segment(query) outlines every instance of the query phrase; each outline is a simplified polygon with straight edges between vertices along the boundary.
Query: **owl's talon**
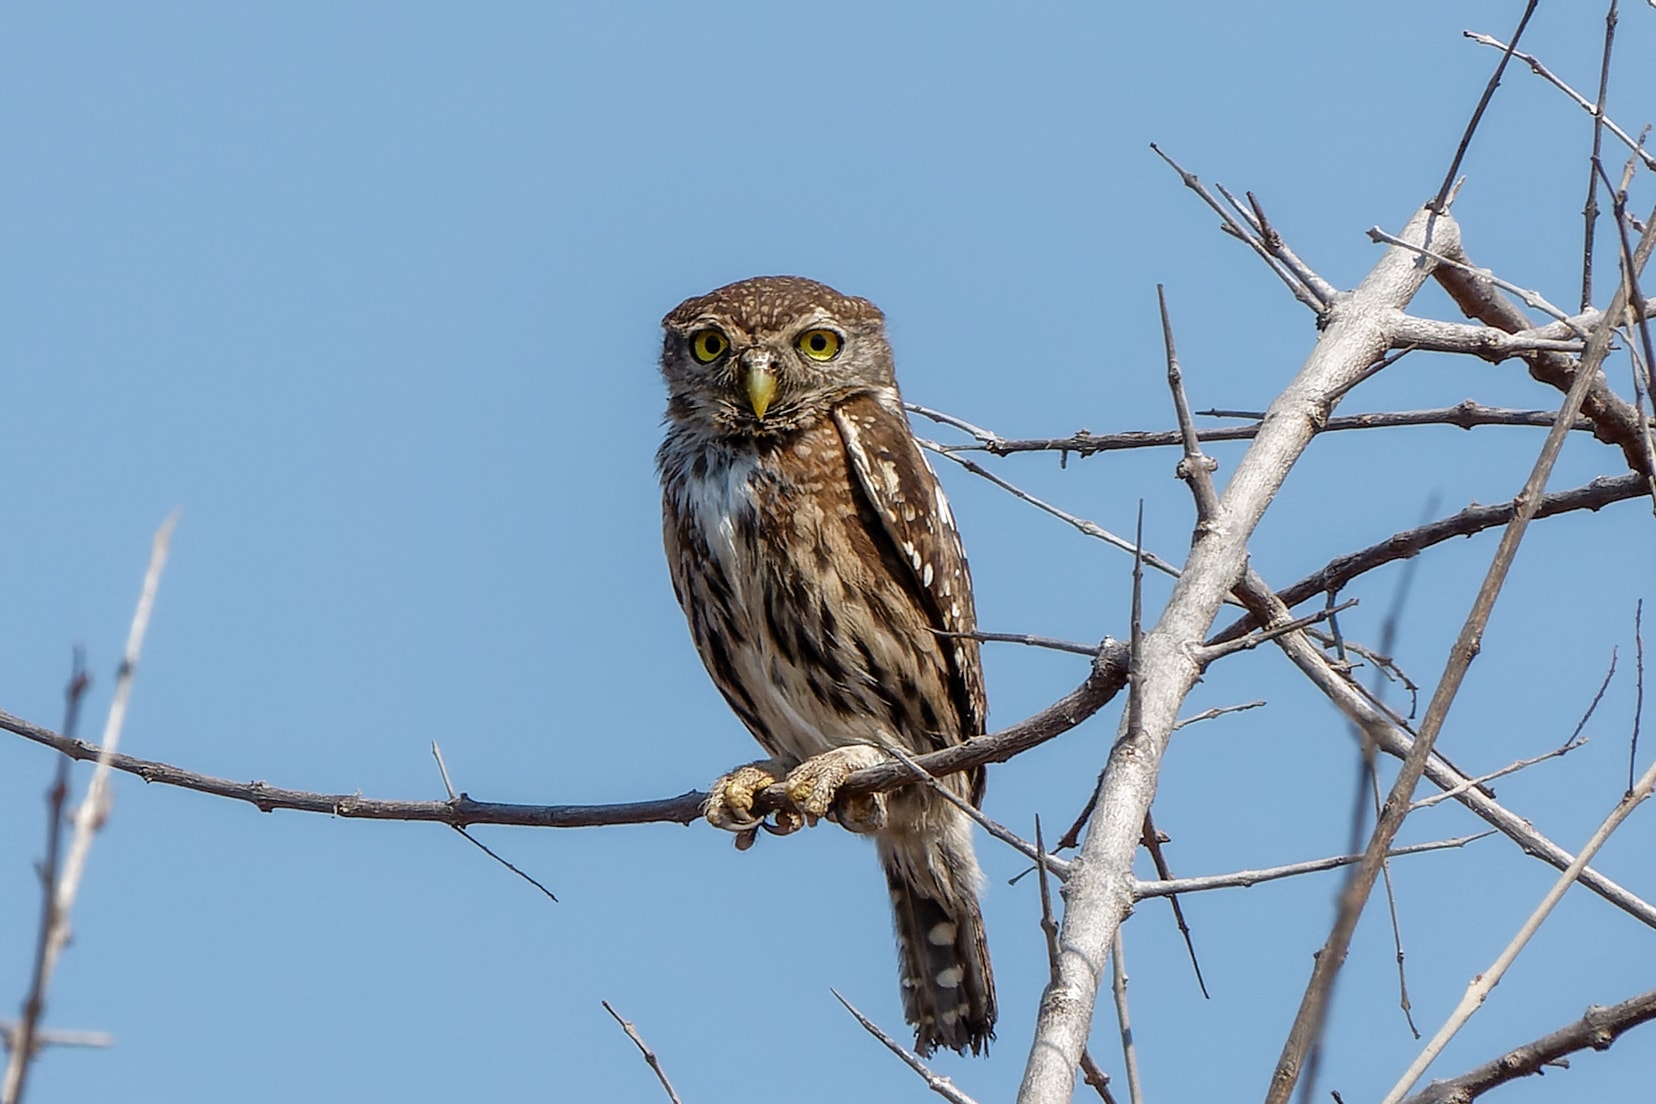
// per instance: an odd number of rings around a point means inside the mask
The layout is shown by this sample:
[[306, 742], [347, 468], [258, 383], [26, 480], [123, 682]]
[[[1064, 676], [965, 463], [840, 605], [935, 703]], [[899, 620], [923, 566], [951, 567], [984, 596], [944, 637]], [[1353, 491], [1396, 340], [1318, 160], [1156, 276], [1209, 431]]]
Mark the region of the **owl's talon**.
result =
[[736, 833], [734, 841], [735, 848], [739, 851], [745, 851], [751, 848], [756, 841], [757, 833], [757, 828], [747, 828]]
[[782, 809], [773, 814], [772, 821], [761, 822], [761, 826], [770, 834], [778, 836], [791, 835], [806, 826], [806, 818], [801, 814], [793, 810]]
[[885, 795], [881, 793], [847, 795], [837, 799], [833, 813], [834, 819], [844, 828], [857, 834], [869, 834], [877, 832], [885, 827], [887, 820], [887, 808]]

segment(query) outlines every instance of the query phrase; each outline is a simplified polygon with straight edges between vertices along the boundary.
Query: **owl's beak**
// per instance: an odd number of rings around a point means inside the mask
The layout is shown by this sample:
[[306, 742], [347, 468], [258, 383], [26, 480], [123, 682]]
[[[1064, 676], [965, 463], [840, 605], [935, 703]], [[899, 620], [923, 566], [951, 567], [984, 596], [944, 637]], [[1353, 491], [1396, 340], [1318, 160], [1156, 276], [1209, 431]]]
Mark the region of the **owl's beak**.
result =
[[744, 388], [756, 417], [762, 420], [774, 396], [777, 386], [777, 376], [764, 365], [746, 365], [744, 376]]

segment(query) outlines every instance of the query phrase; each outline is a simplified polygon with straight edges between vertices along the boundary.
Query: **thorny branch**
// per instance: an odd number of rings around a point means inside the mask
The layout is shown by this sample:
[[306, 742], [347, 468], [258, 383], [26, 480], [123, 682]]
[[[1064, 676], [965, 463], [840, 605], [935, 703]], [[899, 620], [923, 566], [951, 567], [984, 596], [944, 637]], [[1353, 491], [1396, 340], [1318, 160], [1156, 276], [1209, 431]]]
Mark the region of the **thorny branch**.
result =
[[1515, 1079], [1542, 1073], [1544, 1067], [1576, 1051], [1587, 1049], [1606, 1050], [1623, 1034], [1633, 1027], [1656, 1019], [1656, 989], [1609, 1007], [1593, 1006], [1577, 1021], [1505, 1053], [1460, 1076], [1432, 1083], [1423, 1091], [1406, 1099], [1403, 1104], [1466, 1104], [1492, 1089]]

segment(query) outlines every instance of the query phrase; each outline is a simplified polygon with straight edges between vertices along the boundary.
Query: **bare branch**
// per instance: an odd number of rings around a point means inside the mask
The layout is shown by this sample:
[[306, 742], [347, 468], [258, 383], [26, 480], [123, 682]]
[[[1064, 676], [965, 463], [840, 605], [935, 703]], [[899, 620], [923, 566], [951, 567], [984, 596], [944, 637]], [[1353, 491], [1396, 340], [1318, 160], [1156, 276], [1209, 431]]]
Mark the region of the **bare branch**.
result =
[[830, 990], [834, 996], [863, 1027], [920, 1076], [931, 1090], [954, 1104], [977, 1104], [974, 1100], [955, 1086], [950, 1078], [933, 1073], [919, 1057], [903, 1047], [851, 1004], [836, 990]]
[[1431, 1083], [1426, 1089], [1407, 1100], [1405, 1104], [1466, 1104], [1499, 1085], [1523, 1077], [1541, 1073], [1544, 1067], [1573, 1052], [1590, 1048], [1601, 1051], [1607, 1049], [1627, 1030], [1656, 1018], [1656, 989], [1613, 1006], [1591, 1006], [1581, 1019], [1514, 1049], [1458, 1077]]
[[[1601, 74], [1600, 97], [1597, 103], [1590, 101], [1553, 73], [1533, 55], [1512, 49], [1493, 36], [1473, 31], [1463, 31], [1463, 36], [1477, 43], [1505, 51], [1527, 64], [1535, 74], [1551, 83], [1595, 119], [1596, 123], [1607, 129], [1650, 169], [1656, 170], [1656, 158], [1603, 112], [1604, 87], [1609, 66], [1610, 44], [1613, 39], [1613, 30], [1606, 38]], [[1614, 27], [1613, 17], [1609, 22]]]
[[1421, 246], [1410, 246], [1402, 240], [1376, 226], [1368, 230], [1369, 237], [1376, 242], [1398, 247], [1414, 249], [1438, 263], [1440, 267], [1452, 267], [1464, 269], [1468, 275], [1482, 279], [1519, 297], [1525, 304], [1567, 324], [1570, 316], [1560, 308], [1556, 307], [1537, 291], [1520, 287], [1493, 274], [1490, 270], [1476, 268], [1445, 253], [1434, 252]]
[[1136, 1048], [1132, 1032], [1127, 997], [1128, 977], [1124, 960], [1124, 941], [1119, 924], [1114, 933], [1111, 952], [1112, 970], [1112, 989], [1118, 1022], [1130, 1099], [1135, 1104], [1142, 1104], [1143, 1097], [1138, 1068]]
[[[58, 958], [71, 936], [70, 917], [81, 884], [93, 839], [108, 817], [111, 760], [116, 753], [130, 701], [132, 685], [178, 515], [176, 511], [163, 522], [153, 537], [150, 559], [129, 631], [102, 739], [102, 745], [84, 798], [72, 815], [73, 829], [68, 850], [51, 893], [55, 899], [47, 911], [51, 921], [39, 955], [30, 1002], [38, 1016]], [[3, 1104], [19, 1104], [34, 1048], [30, 1034], [35, 1026], [26, 1012], [17, 1045], [12, 1049], [0, 1093]]]
[[1626, 794], [1601, 824], [1570, 866], [1561, 875], [1509, 943], [1489, 967], [1473, 979], [1459, 1003], [1442, 1026], [1386, 1096], [1382, 1104], [1397, 1104], [1442, 1051], [1449, 1041], [1480, 1007], [1591, 859], [1638, 805], [1648, 798], [1656, 787], [1656, 763], [1652, 763], [1630, 793]]
[[1605, 112], [1613, 46], [1618, 19], [1618, 0], [1611, 0], [1606, 16], [1606, 24], [1597, 97], [1591, 110], [1594, 120], [1592, 145], [1589, 162], [1587, 195], [1583, 210], [1584, 224], [1581, 305], [1584, 310], [1591, 306], [1595, 231], [1598, 214], [1598, 176], [1603, 134], [1605, 127]]
[[[954, 462], [974, 474], [990, 482], [1023, 501], [1071, 525], [1084, 534], [1101, 540], [1123, 551], [1135, 552], [1135, 544], [1086, 519], [1073, 515], [1024, 491], [1008, 481], [971, 460], [930, 441], [916, 438], [923, 447]], [[1176, 577], [1179, 568], [1167, 561], [1150, 553], [1144, 553], [1145, 562], [1165, 574]]]
[[[1630, 470], [1648, 475], [1656, 473], [1656, 459], [1646, 451], [1644, 415], [1613, 392], [1604, 379], [1594, 379], [1581, 411], [1595, 426], [1595, 435], [1600, 441], [1620, 447]], [[1531, 329], [1529, 319], [1489, 280], [1475, 274], [1476, 269], [1445, 266], [1434, 271], [1434, 276], [1465, 315], [1501, 329], [1513, 332]], [[1566, 392], [1573, 382], [1577, 368], [1575, 359], [1565, 354], [1544, 352], [1524, 356], [1532, 378]], [[1470, 265], [1462, 246], [1447, 254]]]
[[1150, 148], [1178, 174], [1185, 186], [1196, 192], [1221, 219], [1224, 230], [1251, 247], [1300, 302], [1319, 314], [1326, 310], [1333, 298], [1323, 299], [1319, 290], [1331, 286], [1318, 278], [1315, 287], [1308, 286], [1282, 262], [1273, 256], [1263, 241], [1235, 218], [1209, 193], [1194, 174], [1187, 171], [1156, 144], [1151, 142]]
[[[277, 788], [262, 782], [235, 782], [121, 754], [108, 755], [109, 767], [155, 782], [246, 802], [265, 812], [284, 809], [355, 819], [422, 821], [453, 825], [496, 824], [556, 828], [585, 827], [662, 822], [688, 824], [698, 820], [707, 794], [693, 790], [672, 798], [606, 805], [534, 805], [476, 801], [464, 793], [449, 801], [406, 801], [364, 798], [359, 794], [328, 794]], [[1120, 642], [1106, 640], [1085, 681], [1075, 690], [1036, 715], [1000, 731], [917, 757], [914, 762], [931, 774], [941, 776], [1014, 757], [1075, 727], [1109, 702], [1126, 682], [1127, 650]], [[0, 711], [0, 727], [78, 760], [97, 760], [102, 750], [96, 745], [64, 736]], [[895, 761], [854, 772], [838, 792], [848, 795], [889, 790], [913, 781], [909, 768]], [[754, 810], [758, 815], [785, 807], [785, 789], [778, 784], [756, 795]]]
[[[1255, 884], [1334, 869], [1360, 862], [1362, 853], [1329, 857], [1262, 869], [1241, 870], [1225, 874], [1137, 883], [1133, 891], [1134, 899], [1138, 900], [1180, 893], [1201, 892], [1218, 889], [1251, 887]], [[1387, 858], [1393, 858], [1459, 847], [1494, 834], [1492, 830], [1471, 835], [1396, 848], [1387, 853]]]
[[672, 1104], [682, 1104], [654, 1052], [649, 1048], [636, 1029], [634, 1024], [622, 1017], [606, 1000], [601, 1000], [602, 1006], [622, 1028], [641, 1053], [647, 1064], [656, 1075]]
[[1477, 127], [1500, 82], [1502, 74], [1537, 5], [1537, 0], [1528, 0], [1525, 10], [1513, 34], [1511, 46], [1506, 47], [1500, 62], [1491, 77], [1470, 119], [1445, 177], [1435, 198], [1429, 206], [1435, 211], [1445, 212], [1450, 199], [1450, 191]]
[[[1484, 506], [1472, 505], [1458, 513], [1399, 533], [1358, 551], [1335, 558], [1325, 566], [1277, 592], [1288, 608], [1331, 590], [1341, 589], [1356, 577], [1393, 561], [1411, 557], [1428, 548], [1458, 536], [1465, 536], [1511, 522], [1516, 506], [1511, 501]], [[1640, 474], [1595, 479], [1587, 485], [1543, 496], [1535, 512], [1536, 519], [1581, 509], [1596, 510], [1618, 501], [1648, 496], [1646, 481]], [[1208, 647], [1234, 639], [1258, 626], [1258, 618], [1250, 612], [1207, 640]]]
[[[1164, 882], [1174, 879], [1162, 845], [1168, 838], [1156, 829], [1152, 811], [1147, 811], [1142, 828], [1142, 842], [1156, 870], [1158, 880]], [[1175, 891], [1166, 895], [1178, 929], [1184, 942], [1198, 985], [1204, 999], [1211, 999], [1194, 945], [1192, 933], [1184, 915], [1182, 905]]]
[[1267, 702], [1261, 699], [1231, 706], [1211, 708], [1178, 721], [1173, 725], [1176, 731], [1193, 724], [1212, 719], [1230, 713], [1239, 712], [1266, 706]]
[[[1450, 407], [1405, 411], [1365, 413], [1333, 417], [1317, 429], [1318, 435], [1344, 431], [1435, 425], [1444, 425], [1467, 429], [1485, 426], [1551, 427], [1558, 412], [1488, 407], [1469, 399]], [[1022, 439], [997, 438], [994, 444], [962, 445], [936, 445], [934, 451], [951, 457], [967, 451], [987, 451], [999, 456], [1038, 451], [1073, 453], [1083, 458], [1095, 453], [1183, 445], [1180, 429], [1157, 431], [1129, 431], [1112, 434], [1095, 434], [1084, 430], [1066, 437]], [[1252, 440], [1258, 433], [1258, 424], [1198, 429], [1196, 433], [1199, 442]], [[1590, 432], [1596, 428], [1591, 419], [1579, 418], [1571, 428]], [[1212, 416], [1220, 412], [1204, 411], [1197, 413]]]

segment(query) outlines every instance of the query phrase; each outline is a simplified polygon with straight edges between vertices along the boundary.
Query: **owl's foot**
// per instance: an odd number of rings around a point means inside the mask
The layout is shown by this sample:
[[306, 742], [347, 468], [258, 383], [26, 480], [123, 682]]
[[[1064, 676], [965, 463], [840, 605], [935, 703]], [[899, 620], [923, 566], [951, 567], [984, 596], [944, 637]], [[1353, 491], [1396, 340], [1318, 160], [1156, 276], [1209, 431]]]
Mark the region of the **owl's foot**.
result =
[[852, 832], [869, 833], [884, 827], [886, 819], [886, 802], [883, 794], [876, 793], [851, 795], [837, 800], [838, 789], [853, 772], [884, 762], [888, 758], [884, 752], [870, 745], [846, 745], [812, 757], [789, 772], [784, 782], [789, 797], [808, 823], [812, 824], [832, 811], [836, 820]]
[[716, 780], [711, 787], [711, 793], [704, 809], [704, 816], [715, 827], [745, 835], [757, 829], [762, 823], [764, 818], [752, 815], [753, 795], [777, 783], [777, 774], [783, 773], [781, 765], [772, 760], [764, 760], [739, 767]]

